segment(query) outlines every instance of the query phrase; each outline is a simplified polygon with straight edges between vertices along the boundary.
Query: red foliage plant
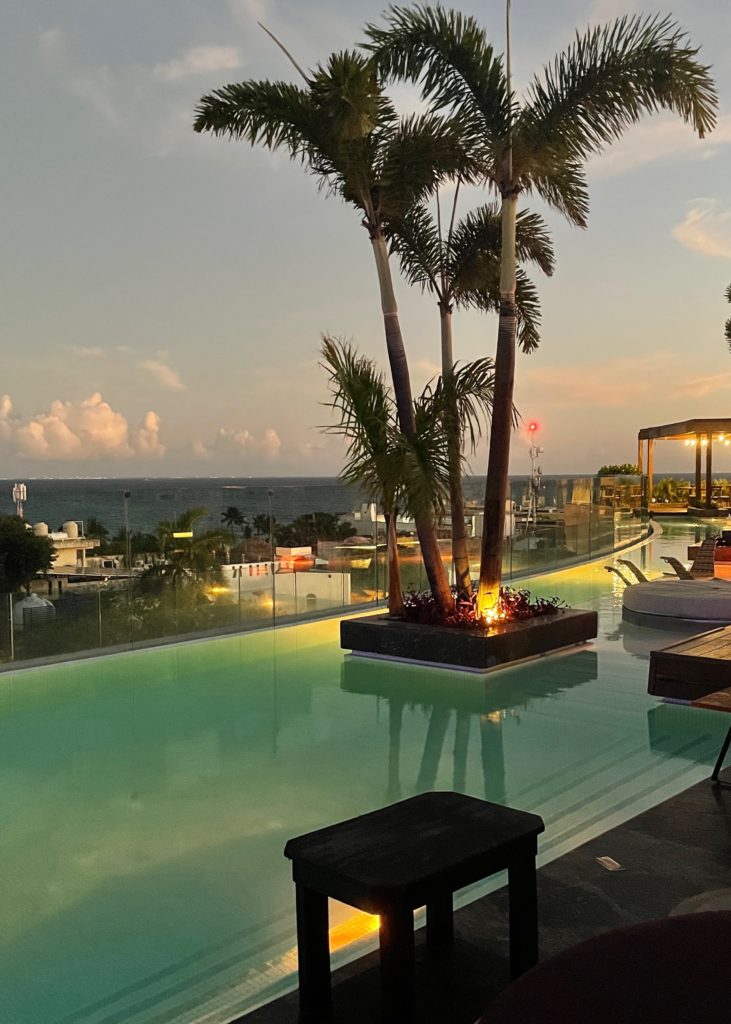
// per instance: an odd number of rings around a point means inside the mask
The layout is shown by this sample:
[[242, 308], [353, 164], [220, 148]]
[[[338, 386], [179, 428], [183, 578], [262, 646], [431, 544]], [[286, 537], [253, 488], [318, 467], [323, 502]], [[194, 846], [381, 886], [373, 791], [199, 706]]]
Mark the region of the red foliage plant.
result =
[[[469, 598], [457, 596], [454, 610], [446, 616], [442, 614], [430, 592], [420, 592], [410, 591], [404, 595], [404, 619], [409, 622], [427, 625], [444, 626], [465, 629], [491, 628], [489, 623], [477, 613], [476, 594]], [[531, 592], [525, 589], [516, 589], [501, 586], [499, 608], [499, 621], [518, 621], [557, 613], [560, 608], [565, 606], [565, 602], [558, 597], [544, 598], [532, 598]]]

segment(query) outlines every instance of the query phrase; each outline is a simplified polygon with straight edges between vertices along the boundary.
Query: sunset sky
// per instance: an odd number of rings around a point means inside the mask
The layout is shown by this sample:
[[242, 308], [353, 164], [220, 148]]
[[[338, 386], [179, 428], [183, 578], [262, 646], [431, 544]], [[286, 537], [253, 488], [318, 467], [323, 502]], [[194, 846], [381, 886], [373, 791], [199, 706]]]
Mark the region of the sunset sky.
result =
[[[6, 5], [0, 51], [2, 262], [2, 375], [0, 379], [0, 477], [54, 475], [334, 475], [342, 464], [340, 443], [317, 428], [328, 420], [324, 376], [316, 361], [321, 331], [346, 337], [386, 365], [377, 286], [368, 238], [355, 211], [317, 191], [315, 181], [285, 156], [192, 132], [193, 109], [202, 93], [242, 78], [294, 78], [293, 69], [255, 23], [262, 19], [307, 67], [362, 39], [362, 23], [378, 18], [385, 5], [371, 0], [27, 0]], [[594, 472], [603, 461], [634, 461], [639, 427], [698, 416], [731, 416], [731, 358], [723, 339], [723, 323], [731, 313], [723, 294], [731, 278], [731, 9], [728, 0], [675, 0], [670, 9], [713, 67], [721, 100], [719, 127], [702, 143], [675, 117], [648, 118], [590, 167], [591, 219], [585, 233], [548, 214], [557, 252], [557, 274], [539, 282], [543, 304], [543, 342], [538, 354], [518, 357], [516, 403], [525, 417], [539, 421], [545, 473]], [[515, 77], [518, 89], [584, 25], [626, 13], [667, 9], [623, 0], [514, 0]], [[437, 371], [440, 325], [434, 303], [397, 280], [405, 340], [415, 381], [420, 386]], [[493, 354], [497, 322], [491, 317], [459, 314], [455, 319], [455, 355], [462, 360]], [[456, 4], [479, 18], [500, 50], [504, 39], [504, 0]], [[658, 445], [657, 470], [691, 470], [687, 449]], [[519, 431], [513, 446], [512, 472], [528, 470], [527, 439]], [[405, 110], [417, 95], [401, 87], [395, 95]], [[471, 468], [483, 473], [486, 455], [481, 450]]]

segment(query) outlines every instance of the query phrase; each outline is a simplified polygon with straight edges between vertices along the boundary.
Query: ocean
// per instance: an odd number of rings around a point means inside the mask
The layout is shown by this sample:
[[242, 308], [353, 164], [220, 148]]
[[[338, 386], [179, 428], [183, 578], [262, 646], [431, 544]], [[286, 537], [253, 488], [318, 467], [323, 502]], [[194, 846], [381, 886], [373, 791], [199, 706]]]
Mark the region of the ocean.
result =
[[[30, 523], [44, 522], [53, 530], [59, 529], [64, 521], [97, 518], [114, 535], [124, 524], [126, 493], [130, 531], [135, 532], [153, 532], [159, 522], [174, 519], [188, 508], [206, 508], [207, 516], [200, 525], [211, 529], [221, 526], [221, 514], [230, 506], [237, 507], [250, 522], [255, 515], [268, 513], [270, 489], [273, 516], [280, 523], [290, 522], [298, 516], [319, 511], [336, 514], [347, 514], [359, 509], [365, 498], [357, 489], [331, 477], [254, 478], [245, 477], [184, 478], [122, 478], [24, 479], [28, 490], [23, 517]], [[12, 491], [15, 480], [0, 480], [0, 514], [10, 515], [15, 512]], [[484, 492], [484, 476], [467, 476], [464, 481], [465, 498], [481, 502]], [[562, 478], [544, 476], [542, 490], [546, 505], [556, 501], [556, 483]], [[511, 477], [512, 498], [520, 504], [525, 500], [526, 476]]]

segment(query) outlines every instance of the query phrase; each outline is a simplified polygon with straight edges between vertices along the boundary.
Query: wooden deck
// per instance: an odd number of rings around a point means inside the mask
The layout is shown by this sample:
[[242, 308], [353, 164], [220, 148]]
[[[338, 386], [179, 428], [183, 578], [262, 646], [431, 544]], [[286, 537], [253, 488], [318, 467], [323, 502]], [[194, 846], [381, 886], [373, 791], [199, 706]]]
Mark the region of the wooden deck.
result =
[[718, 692], [731, 688], [731, 626], [724, 626], [671, 645], [665, 648], [651, 652], [648, 692], [657, 696], [696, 703], [712, 694], [718, 698]]

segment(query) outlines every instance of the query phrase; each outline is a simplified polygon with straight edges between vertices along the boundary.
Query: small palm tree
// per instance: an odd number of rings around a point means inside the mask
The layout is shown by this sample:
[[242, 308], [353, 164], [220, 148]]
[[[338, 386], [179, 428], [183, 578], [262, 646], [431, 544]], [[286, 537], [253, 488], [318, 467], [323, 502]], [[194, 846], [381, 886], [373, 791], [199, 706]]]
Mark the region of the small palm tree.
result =
[[[472, 594], [462, 478], [462, 438], [458, 426], [459, 417], [457, 399], [452, 387], [454, 366], [452, 317], [455, 306], [497, 312], [499, 308], [501, 226], [500, 211], [496, 203], [488, 203], [473, 211], [455, 226], [455, 218], [459, 188], [458, 182], [454, 195], [448, 233], [443, 235], [438, 194], [436, 221], [425, 204], [418, 205], [391, 227], [392, 247], [399, 257], [402, 271], [409, 282], [428, 291], [436, 298], [439, 309], [445, 434], [450, 451], [450, 508], [452, 528], [452, 545], [457, 587], [464, 594]], [[517, 251], [519, 260], [535, 262], [548, 276], [553, 272], [554, 262], [552, 243], [544, 221], [538, 215], [523, 211], [517, 218]], [[539, 344], [539, 302], [535, 288], [523, 270], [518, 269], [516, 296], [520, 342], [527, 352]]]
[[234, 528], [237, 526], [243, 527], [245, 523], [245, 517], [239, 508], [234, 506], [228, 506], [221, 514], [221, 519], [222, 523], [230, 528], [232, 545], [235, 541], [235, 535]]
[[[339, 415], [339, 423], [324, 429], [345, 437], [347, 441], [346, 463], [341, 475], [346, 481], [357, 484], [383, 508], [387, 525], [389, 580], [389, 612], [401, 615], [403, 606], [397, 553], [395, 522], [400, 509], [415, 516], [424, 508], [444, 511], [449, 493], [450, 479], [450, 451], [443, 426], [445, 414], [445, 388], [442, 379], [426, 387], [415, 403], [416, 434], [408, 439], [399, 428], [395, 403], [374, 363], [356, 352], [350, 345], [325, 336], [322, 347], [323, 367], [328, 374], [331, 397], [329, 404]], [[492, 399], [492, 362], [486, 358], [472, 363], [454, 366], [449, 388], [449, 398], [455, 400], [458, 411], [457, 429], [460, 437], [476, 439]]]
[[389, 614], [397, 615], [403, 614], [403, 600], [396, 540], [396, 521], [399, 500], [403, 492], [402, 468], [397, 457], [397, 426], [393, 404], [382, 375], [371, 360], [357, 355], [352, 346], [324, 336], [321, 350], [322, 364], [328, 375], [331, 398], [328, 404], [339, 414], [339, 423], [325, 428], [328, 432], [344, 436], [347, 441], [346, 461], [340, 475], [343, 480], [359, 485], [383, 510], [386, 522]]
[[485, 517], [478, 602], [482, 612], [497, 604], [501, 577], [505, 502], [507, 497], [516, 341], [516, 220], [519, 195], [534, 192], [573, 223], [585, 227], [588, 211], [588, 192], [584, 168], [587, 160], [617, 139], [644, 114], [665, 108], [676, 113], [703, 137], [715, 124], [718, 97], [708, 68], [696, 60], [698, 52], [669, 17], [624, 17], [605, 27], [587, 29], [532, 82], [522, 103], [513, 92], [510, 69], [510, 4], [507, 0], [508, 40], [506, 64], [489, 43], [484, 32], [474, 19], [439, 7], [389, 8], [386, 28], [367, 26], [368, 48], [386, 77], [421, 82], [423, 95], [437, 109], [452, 112], [470, 127], [471, 138], [477, 139], [485, 182], [500, 196], [502, 229], [499, 327], [495, 363], [495, 390], [485, 496]]
[[[471, 171], [462, 146], [462, 131], [457, 123], [430, 113], [401, 119], [384, 92], [373, 63], [363, 55], [348, 51], [335, 54], [308, 75], [298, 69], [305, 79], [304, 89], [286, 82], [250, 81], [229, 85], [201, 98], [196, 113], [194, 130], [259, 143], [272, 150], [284, 148], [320, 180], [321, 185], [354, 207], [369, 237], [377, 272], [389, 363], [400, 426], [406, 438], [414, 438], [416, 428], [414, 402], [389, 261], [388, 236], [390, 223], [403, 217], [408, 210], [431, 193], [445, 176], [458, 173], [469, 179]], [[432, 513], [424, 508], [415, 519], [425, 565], [434, 597], [445, 612], [454, 605], [439, 551]]]
[[[731, 317], [726, 320], [724, 331], [725, 338], [731, 351]], [[725, 297], [727, 302], [731, 303], [731, 283], [725, 291]]]

